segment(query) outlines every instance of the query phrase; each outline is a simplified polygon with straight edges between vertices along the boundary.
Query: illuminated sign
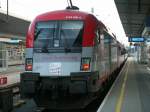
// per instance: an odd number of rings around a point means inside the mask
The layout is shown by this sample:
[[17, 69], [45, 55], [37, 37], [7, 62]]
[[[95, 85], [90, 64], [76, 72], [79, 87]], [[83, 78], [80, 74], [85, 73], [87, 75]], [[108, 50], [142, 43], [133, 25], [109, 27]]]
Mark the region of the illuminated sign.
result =
[[144, 37], [129, 37], [128, 40], [130, 42], [144, 42], [145, 41]]

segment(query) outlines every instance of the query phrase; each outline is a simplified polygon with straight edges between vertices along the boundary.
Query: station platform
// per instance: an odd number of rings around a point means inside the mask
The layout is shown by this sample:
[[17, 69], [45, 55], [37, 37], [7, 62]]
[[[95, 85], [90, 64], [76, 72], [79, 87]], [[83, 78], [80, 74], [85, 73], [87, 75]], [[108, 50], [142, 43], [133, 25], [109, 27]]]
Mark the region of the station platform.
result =
[[98, 112], [149, 112], [150, 110], [150, 70], [147, 66], [147, 65], [140, 64], [138, 63], [136, 58], [134, 57], [129, 57], [125, 65], [108, 93], [97, 111]]

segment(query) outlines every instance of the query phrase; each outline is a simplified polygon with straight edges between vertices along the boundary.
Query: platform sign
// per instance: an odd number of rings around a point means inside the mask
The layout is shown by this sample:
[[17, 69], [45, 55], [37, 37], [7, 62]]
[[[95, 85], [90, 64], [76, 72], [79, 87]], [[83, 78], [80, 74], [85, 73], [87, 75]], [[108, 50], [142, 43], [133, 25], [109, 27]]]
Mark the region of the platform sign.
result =
[[145, 38], [143, 37], [129, 37], [128, 40], [130, 42], [144, 42], [145, 40]]

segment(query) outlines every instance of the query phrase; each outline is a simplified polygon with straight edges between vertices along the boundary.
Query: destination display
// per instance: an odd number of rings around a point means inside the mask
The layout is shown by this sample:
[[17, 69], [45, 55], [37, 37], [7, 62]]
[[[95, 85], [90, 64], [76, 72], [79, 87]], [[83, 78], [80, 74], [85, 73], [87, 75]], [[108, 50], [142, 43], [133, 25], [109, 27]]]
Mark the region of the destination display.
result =
[[144, 42], [145, 41], [144, 37], [129, 37], [128, 40], [130, 42]]

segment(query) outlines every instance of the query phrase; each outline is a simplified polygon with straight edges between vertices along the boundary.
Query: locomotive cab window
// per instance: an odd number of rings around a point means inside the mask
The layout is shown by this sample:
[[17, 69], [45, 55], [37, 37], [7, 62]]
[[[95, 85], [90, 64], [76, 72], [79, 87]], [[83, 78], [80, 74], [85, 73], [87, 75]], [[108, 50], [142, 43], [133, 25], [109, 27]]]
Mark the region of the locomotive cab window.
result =
[[34, 40], [34, 51], [37, 52], [65, 52], [66, 50], [70, 52], [80, 52], [81, 50], [82, 45], [83, 27], [83, 22], [81, 21], [47, 21], [45, 22], [39, 22], [36, 24]]

